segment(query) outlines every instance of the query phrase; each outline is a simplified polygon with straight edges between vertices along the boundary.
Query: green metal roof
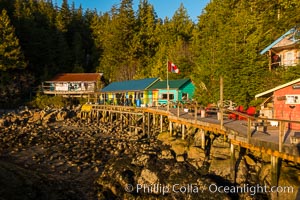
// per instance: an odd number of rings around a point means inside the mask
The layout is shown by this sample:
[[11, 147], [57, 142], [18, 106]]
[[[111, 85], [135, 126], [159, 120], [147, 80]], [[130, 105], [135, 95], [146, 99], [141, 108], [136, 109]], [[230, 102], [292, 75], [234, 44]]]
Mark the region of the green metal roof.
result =
[[[179, 79], [177, 80], [169, 80], [169, 88], [172, 89], [179, 89], [183, 86], [188, 82], [191, 80], [189, 79]], [[151, 86], [147, 89], [149, 90], [162, 89], [167, 89], [167, 81], [165, 80], [163, 81], [159, 81], [155, 83]]]
[[145, 79], [136, 80], [132, 80], [117, 82], [113, 82], [111, 83], [107, 86], [102, 89], [101, 92], [106, 92], [129, 91], [135, 91], [144, 90], [146, 89], [154, 83], [160, 79], [156, 78], [147, 78]]

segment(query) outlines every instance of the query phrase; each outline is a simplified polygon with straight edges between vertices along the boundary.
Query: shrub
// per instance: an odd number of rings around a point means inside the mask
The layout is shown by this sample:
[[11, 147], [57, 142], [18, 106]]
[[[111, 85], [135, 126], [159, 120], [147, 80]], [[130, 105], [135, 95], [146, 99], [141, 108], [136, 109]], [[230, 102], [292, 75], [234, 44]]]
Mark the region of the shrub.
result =
[[30, 102], [30, 106], [42, 109], [48, 106], [49, 107], [53, 107], [58, 108], [65, 107], [68, 103], [67, 99], [61, 96], [50, 96], [38, 94], [33, 101]]

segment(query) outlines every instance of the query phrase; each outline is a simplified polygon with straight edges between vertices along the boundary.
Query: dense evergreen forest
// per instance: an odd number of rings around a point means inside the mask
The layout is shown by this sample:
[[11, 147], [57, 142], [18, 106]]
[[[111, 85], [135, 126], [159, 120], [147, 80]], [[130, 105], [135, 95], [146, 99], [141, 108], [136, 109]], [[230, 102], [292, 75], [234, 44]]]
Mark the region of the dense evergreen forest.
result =
[[255, 94], [280, 84], [300, 77], [299, 66], [279, 69], [269, 72], [267, 55], [260, 55], [259, 52], [284, 33], [291, 28], [300, 23], [300, 5], [298, 0], [278, 0], [274, 1], [260, 0], [212, 0], [203, 11], [199, 10], [198, 23], [192, 22], [183, 4], [178, 8], [171, 19], [161, 19], [157, 17], [154, 7], [146, 0], [140, 0], [137, 11], [133, 11], [133, 0], [121, 0], [119, 4], [106, 13], [99, 13], [95, 10], [84, 10], [65, 0], [61, 5], [56, 5], [50, 0], [0, 0], [0, 103], [24, 101], [29, 95], [42, 81], [48, 79], [61, 72], [103, 72], [107, 83], [114, 81], [151, 77], [157, 77], [166, 78], [166, 63], [168, 58], [180, 68], [181, 74], [171, 74], [169, 78], [176, 79], [186, 77], [191, 78], [197, 89], [195, 98], [201, 103], [216, 102], [219, 98], [219, 77], [224, 76], [224, 92], [225, 98], [244, 105], [254, 104], [253, 99]]

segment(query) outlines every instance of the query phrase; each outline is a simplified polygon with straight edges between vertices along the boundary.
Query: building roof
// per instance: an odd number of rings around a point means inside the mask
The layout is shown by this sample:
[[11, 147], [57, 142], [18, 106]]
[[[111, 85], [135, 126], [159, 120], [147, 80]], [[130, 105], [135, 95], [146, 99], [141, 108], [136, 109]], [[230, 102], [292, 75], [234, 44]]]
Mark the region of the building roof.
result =
[[102, 73], [60, 73], [62, 74], [57, 74], [54, 78], [47, 82], [94, 82], [100, 79], [102, 75]]
[[[169, 80], [169, 88], [172, 89], [178, 89], [180, 88], [188, 82], [191, 80], [189, 79], [179, 79], [177, 80]], [[167, 81], [165, 80], [163, 81], [159, 81], [152, 85], [152, 86], [148, 88], [148, 90], [163, 89], [167, 89]]]
[[129, 91], [133, 91], [144, 90], [146, 89], [154, 83], [160, 79], [158, 78], [145, 78], [147, 79], [131, 80], [124, 81], [118, 82], [113, 82], [111, 83], [107, 86], [102, 89], [101, 92], [106, 92]]
[[[276, 47], [291, 45], [299, 41], [299, 38], [296, 37], [299, 37], [299, 29], [298, 31], [299, 26], [296, 26], [294, 27], [281, 36], [267, 47], [260, 52], [261, 55], [265, 53], [269, 50]], [[285, 40], [285, 42], [283, 42], [283, 45], [279, 45], [280, 42], [282, 41]]]
[[295, 80], [294, 80], [290, 82], [280, 85], [274, 88], [258, 94], [254, 96], [256, 97], [255, 98], [266, 96], [271, 96], [268, 94], [272, 93], [273, 93], [273, 92], [286, 87], [297, 83], [300, 82], [300, 78]]

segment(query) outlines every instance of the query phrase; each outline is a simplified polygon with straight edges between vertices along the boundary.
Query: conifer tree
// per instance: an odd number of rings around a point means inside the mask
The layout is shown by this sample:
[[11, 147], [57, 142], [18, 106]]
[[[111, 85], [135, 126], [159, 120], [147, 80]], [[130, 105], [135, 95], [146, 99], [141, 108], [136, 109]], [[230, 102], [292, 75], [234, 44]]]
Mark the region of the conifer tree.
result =
[[159, 44], [157, 48], [155, 56], [151, 63], [152, 67], [150, 72], [152, 76], [161, 77], [162, 79], [166, 79], [166, 67], [167, 59], [170, 60], [178, 65], [180, 69], [180, 74], [169, 74], [169, 79], [177, 79], [186, 77], [190, 77], [191, 73], [192, 64], [191, 59], [190, 45], [192, 40], [192, 33], [194, 28], [194, 24], [189, 18], [187, 11], [182, 3], [171, 19], [166, 18], [162, 23], [157, 22], [156, 27], [155, 35], [157, 39]]
[[112, 14], [110, 23], [103, 28], [107, 29], [104, 32], [105, 36], [105, 40], [102, 40], [104, 49], [103, 50], [103, 54], [100, 61], [100, 65], [98, 70], [106, 73], [107, 77], [110, 81], [121, 80], [128, 80], [133, 78], [136, 72], [138, 64], [138, 60], [135, 55], [134, 36], [136, 29], [136, 21], [133, 8], [132, 0], [122, 0], [120, 7], [118, 9], [112, 8], [111, 12]]
[[137, 24], [138, 28], [135, 37], [134, 47], [139, 60], [139, 65], [137, 74], [134, 76], [140, 78], [144, 77], [149, 76], [149, 68], [153, 68], [148, 66], [152, 64], [151, 61], [157, 50], [158, 45], [159, 41], [157, 35], [157, 19], [156, 14], [152, 5], [146, 0], [142, 0], [139, 5], [137, 17]]
[[69, 23], [70, 25], [71, 19], [71, 13], [69, 7], [68, 2], [67, 0], [63, 0], [60, 11], [58, 13], [56, 17], [56, 25], [59, 31], [63, 32], [67, 32], [68, 28]]
[[[299, 66], [279, 69], [271, 72], [268, 71], [268, 56], [258, 53], [292, 27], [300, 23], [300, 5], [297, 0], [280, 0], [276, 1], [256, 0], [251, 1], [243, 0], [218, 0], [210, 1], [203, 12], [199, 11], [198, 23], [194, 24], [189, 18], [187, 11], [182, 4], [174, 14], [172, 18], [159, 19], [156, 15], [154, 8], [147, 0], [140, 0], [137, 14], [134, 13], [132, 0], [122, 0], [120, 4], [113, 6], [110, 12], [99, 14], [95, 11], [87, 10], [84, 15], [81, 7], [75, 9], [75, 3], [69, 6], [68, 1], [64, 0], [61, 6], [53, 6], [53, 0], [1, 0], [0, 9], [5, 8], [7, 12], [6, 16], [2, 13], [0, 20], [0, 69], [3, 83], [4, 74], [10, 79], [9, 72], [20, 73], [18, 69], [26, 67], [25, 59], [28, 64], [26, 70], [35, 76], [38, 84], [60, 72], [93, 72], [97, 70], [104, 73], [104, 77], [110, 81], [149, 77], [157, 77], [166, 78], [166, 64], [167, 58], [177, 64], [181, 72], [179, 75], [170, 74], [170, 79], [191, 77], [197, 88], [197, 99], [201, 102], [216, 102], [219, 98], [219, 78], [222, 74], [224, 78], [224, 97], [247, 106], [255, 94], [298, 77]], [[10, 20], [7, 15], [11, 16]]]
[[190, 19], [187, 11], [183, 4], [181, 3], [180, 7], [176, 10], [169, 24], [167, 25], [168, 29], [168, 34], [169, 34], [168, 38], [170, 38], [169, 43], [169, 50], [168, 54], [170, 58], [174, 62], [180, 67], [181, 74], [171, 74], [170, 79], [176, 79], [190, 77], [190, 72], [192, 68], [193, 63], [191, 59], [192, 57], [191, 47], [193, 28], [194, 30], [194, 23]]
[[15, 35], [15, 31], [13, 26], [11, 25], [10, 20], [5, 9], [3, 9], [1, 13], [0, 20], [0, 69], [1, 71], [5, 71], [13, 69], [22, 69], [26, 67], [26, 62], [24, 61], [24, 57], [20, 47], [18, 38]]

